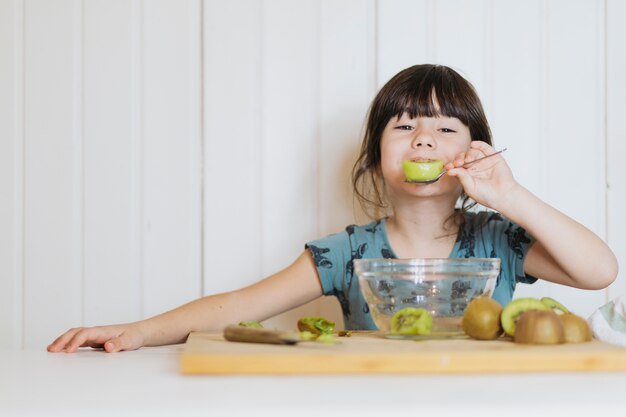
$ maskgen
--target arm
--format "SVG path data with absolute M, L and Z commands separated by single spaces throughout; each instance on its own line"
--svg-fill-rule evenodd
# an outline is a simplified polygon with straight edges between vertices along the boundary
M 542 201 L 515 181 L 507 164 L 501 156 L 494 156 L 492 161 L 477 162 L 475 171 L 457 168 L 448 174 L 458 176 L 467 194 L 482 205 L 492 208 L 523 228 L 536 239 L 536 243 L 529 249 L 524 265 L 526 273 L 553 282 L 583 289 L 600 289 L 606 287 L 616 279 L 618 268 L 616 257 L 610 249 L 599 237 L 579 223 Z M 463 163 L 494 152 L 493 148 L 483 142 L 472 142 L 470 150 L 457 158 L 452 164 L 459 168 Z
M 203 297 L 172 310 L 149 319 L 127 324 L 85 328 L 71 329 L 55 340 L 47 349 L 52 352 L 66 351 L 73 352 L 82 346 L 103 347 L 108 352 L 137 349 L 142 346 L 153 346 L 178 343 L 183 343 L 191 331 L 219 330 L 227 325 L 245 320 L 263 320 L 308 302 L 322 295 L 321 286 L 313 260 L 309 252 L 305 251 L 287 268 L 250 286 L 231 292 Z

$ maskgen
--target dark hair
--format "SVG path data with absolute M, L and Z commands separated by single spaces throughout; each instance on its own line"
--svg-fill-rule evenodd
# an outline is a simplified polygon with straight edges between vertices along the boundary
M 388 208 L 386 201 L 383 182 L 379 170 L 381 159 L 380 145 L 382 134 L 389 120 L 406 112 L 411 117 L 455 117 L 468 127 L 472 140 L 477 140 L 492 144 L 491 132 L 480 100 L 473 86 L 457 72 L 446 66 L 425 64 L 410 67 L 398 73 L 382 87 L 372 102 L 367 120 L 366 128 L 359 156 L 352 170 L 352 181 L 355 195 L 365 213 L 375 218 L 380 211 Z M 467 209 L 468 197 L 463 194 L 462 208 Z

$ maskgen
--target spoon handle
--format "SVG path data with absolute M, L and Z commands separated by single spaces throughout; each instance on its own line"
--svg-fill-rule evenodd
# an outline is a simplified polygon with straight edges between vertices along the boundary
M 508 149 L 506 148 L 504 148 L 491 154 L 466 163 L 463 165 L 462 166 L 463 168 L 467 168 L 475 163 L 491 157 L 502 153 Z

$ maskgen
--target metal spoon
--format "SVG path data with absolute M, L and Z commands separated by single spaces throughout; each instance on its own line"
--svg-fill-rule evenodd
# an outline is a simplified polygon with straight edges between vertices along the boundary
M 440 179 L 447 171 L 444 168 L 438 176 L 432 179 L 426 180 L 418 180 L 414 181 L 406 180 L 404 182 L 408 183 L 425 185 L 433 183 Z M 472 165 L 478 162 L 496 155 L 502 153 L 508 149 L 506 148 L 501 150 L 494 153 L 477 159 L 466 163 L 461 168 L 468 168 Z

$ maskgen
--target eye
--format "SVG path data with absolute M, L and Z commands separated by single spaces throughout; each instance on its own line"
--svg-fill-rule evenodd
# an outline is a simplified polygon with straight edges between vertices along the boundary
M 401 130 L 410 131 L 414 129 L 413 126 L 409 125 L 399 125 L 401 126 L 397 126 L 396 129 Z
M 441 128 L 438 130 L 444 133 L 456 133 L 456 131 L 452 129 L 448 128 Z

